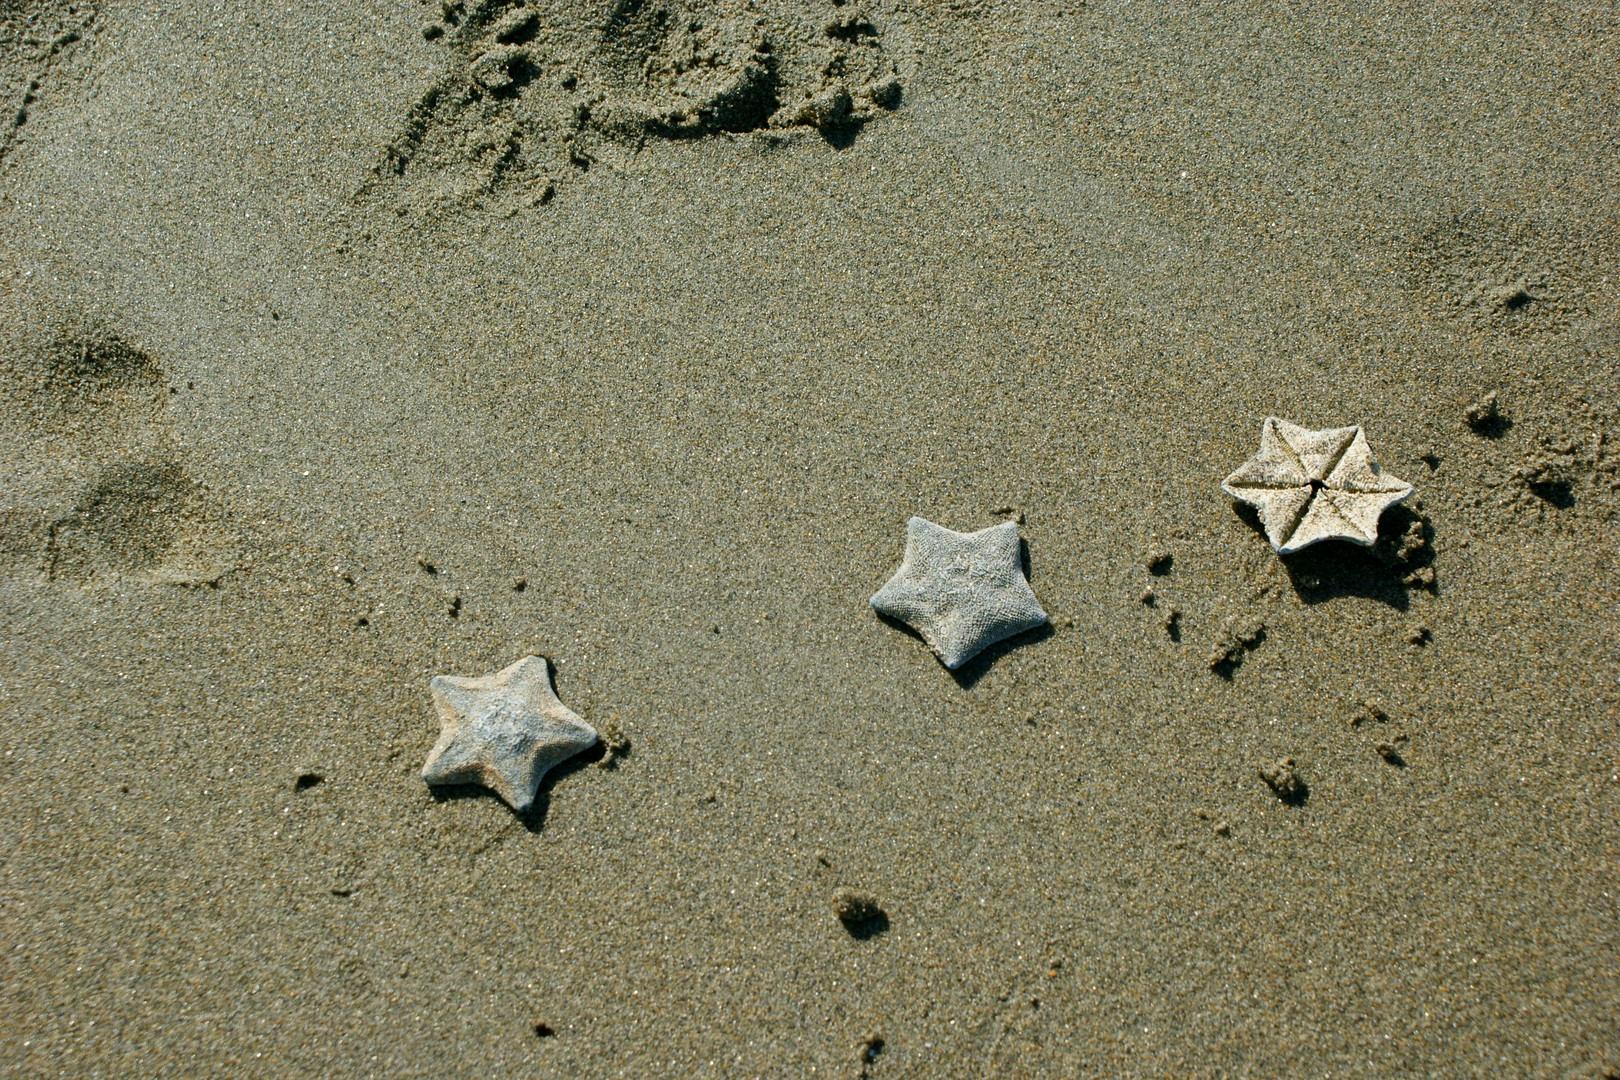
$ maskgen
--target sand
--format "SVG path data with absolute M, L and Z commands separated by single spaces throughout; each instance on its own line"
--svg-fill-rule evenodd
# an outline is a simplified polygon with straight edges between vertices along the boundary
M 80 8 L 6 0 L 1 56 L 8 102 L 39 80 L 0 157 L 0 599 L 6 655 L 0 682 L 0 1025 L 4 1076 L 1613 1076 L 1620 1067 L 1617 462 L 1620 433 L 1612 10 L 1585 5 L 1396 7 L 1097 4 L 710 2 L 696 20 L 666 4 L 553 4 L 485 61 L 504 9 L 115 2 Z M 427 679 L 492 673 L 531 651 L 552 660 L 559 698 L 617 744 L 555 771 L 525 817 L 478 789 L 428 790 L 418 773 L 438 734 Z M 899 563 L 911 514 L 966 532 L 1022 515 L 1033 589 L 1054 621 L 952 672 L 866 604 Z M 1370 551 L 1329 543 L 1283 561 L 1219 489 L 1274 415 L 1314 428 L 1362 423 L 1381 463 L 1417 488 Z M 517 73 L 511 85 L 470 92 L 476 64 Z M 84 20 L 77 42 L 15 28 Z M 1472 426 L 1464 410 L 1492 390 L 1501 414 Z M 845 927 L 851 894 L 882 911 Z

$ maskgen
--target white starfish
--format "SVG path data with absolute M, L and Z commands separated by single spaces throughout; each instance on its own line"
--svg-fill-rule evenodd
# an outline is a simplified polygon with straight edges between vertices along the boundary
M 492 789 L 518 813 L 528 811 L 544 774 L 553 766 L 595 745 L 598 732 L 560 702 L 552 687 L 547 661 L 531 654 L 493 675 L 476 678 L 436 676 L 429 683 L 441 724 L 441 735 L 424 764 L 422 777 L 429 786 L 474 783 Z
M 906 551 L 900 569 L 869 602 L 876 611 L 903 621 L 917 630 L 947 668 L 954 670 L 992 644 L 1047 622 L 1047 616 L 1022 574 L 1018 525 L 1010 522 L 965 535 L 913 516 L 908 522 Z
M 1259 452 L 1224 481 L 1221 489 L 1233 498 L 1257 508 L 1269 542 L 1279 554 L 1290 554 L 1325 539 L 1343 539 L 1366 547 L 1376 542 L 1378 519 L 1387 508 L 1412 494 L 1411 485 L 1385 472 L 1374 459 L 1361 426 L 1312 431 L 1272 416 L 1265 420 Z

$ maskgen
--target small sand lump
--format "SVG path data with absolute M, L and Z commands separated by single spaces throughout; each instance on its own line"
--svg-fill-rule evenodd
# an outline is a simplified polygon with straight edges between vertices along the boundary
M 1297 801 L 1305 792 L 1305 785 L 1292 758 L 1283 758 L 1258 770 L 1259 775 L 1276 794 L 1279 799 L 1285 802 Z
M 1256 617 L 1234 617 L 1226 620 L 1220 635 L 1213 644 L 1208 660 L 1208 665 L 1213 672 L 1229 672 L 1241 661 L 1245 652 L 1257 646 L 1264 637 L 1266 629 L 1264 621 Z
M 1496 422 L 1500 417 L 1500 410 L 1497 392 L 1493 390 L 1466 407 L 1463 412 L 1464 421 L 1471 427 L 1476 429 L 1487 428 Z
M 840 922 L 849 930 L 855 931 L 887 916 L 876 898 L 860 890 L 844 887 L 835 892 L 832 901 L 833 911 Z

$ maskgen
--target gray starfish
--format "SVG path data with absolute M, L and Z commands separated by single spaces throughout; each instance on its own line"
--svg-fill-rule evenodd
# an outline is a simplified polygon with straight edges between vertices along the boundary
M 954 670 L 992 644 L 1046 623 L 1048 619 L 1022 572 L 1018 526 L 1010 522 L 965 535 L 913 516 L 908 522 L 906 551 L 900 569 L 869 602 L 876 611 L 903 621 L 917 630 L 947 668 Z
M 1271 416 L 1265 420 L 1259 452 L 1224 481 L 1221 488 L 1233 498 L 1257 508 L 1269 542 L 1279 554 L 1290 554 L 1322 540 L 1343 539 L 1366 547 L 1376 542 L 1378 519 L 1387 508 L 1412 494 L 1411 485 L 1385 472 L 1374 459 L 1361 426 L 1312 431 Z
M 441 724 L 441 735 L 424 764 L 422 777 L 429 786 L 474 783 L 492 789 L 518 813 L 528 811 L 544 774 L 552 767 L 596 744 L 598 732 L 560 702 L 553 691 L 547 661 L 531 654 L 493 675 L 476 678 L 436 676 L 429 683 Z

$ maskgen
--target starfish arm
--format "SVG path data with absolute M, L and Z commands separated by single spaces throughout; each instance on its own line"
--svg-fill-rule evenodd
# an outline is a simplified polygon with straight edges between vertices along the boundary
M 1364 545 L 1376 543 L 1379 520 L 1386 509 L 1407 497 L 1412 492 L 1409 486 L 1402 491 L 1358 493 L 1324 490 L 1321 495 L 1331 503 L 1358 535 L 1344 537 Z
M 1225 489 L 1227 493 L 1240 501 L 1256 508 L 1269 543 L 1276 551 L 1282 551 L 1296 531 L 1307 512 L 1312 496 L 1311 487 L 1301 485 L 1283 488 L 1253 488 Z
M 1362 546 L 1369 546 L 1374 538 L 1363 530 L 1354 519 L 1345 513 L 1334 493 L 1323 489 L 1312 501 L 1304 517 L 1286 543 L 1278 548 L 1280 554 L 1291 554 L 1324 540 L 1343 539 Z
M 1253 503 L 1252 499 L 1241 493 L 1248 489 L 1265 489 L 1295 487 L 1308 484 L 1309 478 L 1296 453 L 1284 438 L 1279 427 L 1293 428 L 1285 422 L 1273 417 L 1267 419 L 1262 429 L 1261 445 L 1257 453 L 1223 481 L 1223 489 L 1234 498 Z
M 933 618 L 935 606 L 928 597 L 924 583 L 918 580 L 908 562 L 879 591 L 871 597 L 869 603 L 877 611 L 915 626 Z
M 987 568 L 998 578 L 1010 580 L 1013 576 L 1022 580 L 1022 557 L 1021 539 L 1018 525 L 1013 522 L 1006 522 L 971 535 L 978 541 L 974 553 L 974 569 Z
M 480 685 L 484 680 L 468 679 L 451 676 L 436 676 L 430 682 L 430 690 L 442 724 L 460 724 L 480 709 L 487 691 Z
M 529 654 L 501 671 L 490 680 L 499 685 L 508 686 L 538 707 L 544 708 L 553 703 L 560 704 L 552 685 L 549 665 L 545 659 Z
M 920 517 L 914 516 L 908 520 L 906 547 L 902 565 L 902 571 L 909 569 L 912 576 L 921 579 L 927 579 L 938 573 L 942 565 L 949 563 L 951 554 L 959 547 L 964 536 Z
M 421 775 L 425 783 L 435 786 L 467 782 L 463 775 L 467 764 L 465 754 L 456 750 L 456 735 L 455 731 L 445 730 L 430 752 L 424 764 Z
M 546 711 L 544 727 L 544 733 L 547 744 L 555 747 L 558 755 L 552 764 L 559 763 L 589 749 L 597 743 L 599 736 L 597 730 L 558 701 L 553 708 Z
M 1012 597 L 996 605 L 994 609 L 980 614 L 978 618 L 963 618 L 956 621 L 938 643 L 930 642 L 941 661 L 948 669 L 955 670 L 992 645 L 1046 623 L 1048 617 L 1026 584 L 1024 588 L 1027 597 Z
M 522 766 L 482 740 L 456 733 L 445 733 L 435 746 L 424 765 L 422 778 L 430 787 L 468 784 L 479 785 L 494 791 L 515 810 L 522 813 L 530 805 L 537 782 L 525 788 Z
M 1308 480 L 1324 481 L 1362 433 L 1360 427 L 1350 427 L 1316 430 L 1307 429 L 1284 420 L 1269 417 L 1267 424 L 1275 429 L 1297 459 Z
M 1397 494 L 1403 499 L 1413 491 L 1410 484 L 1384 471 L 1373 456 L 1364 434 L 1357 428 L 1357 436 L 1353 444 L 1326 480 L 1326 487 L 1357 493 Z

